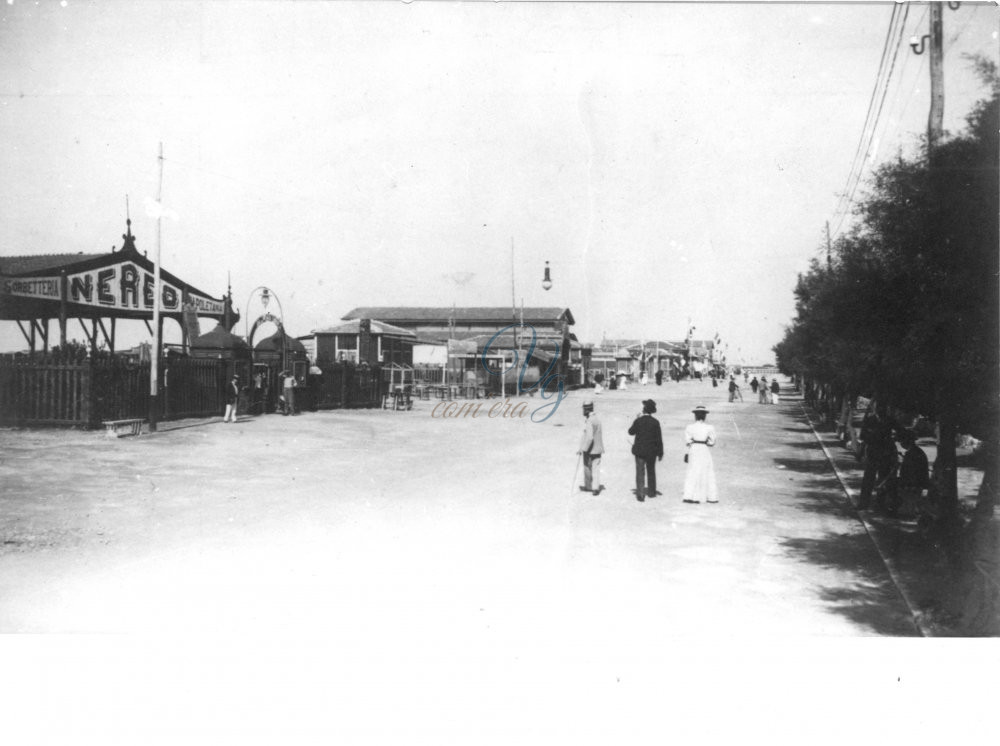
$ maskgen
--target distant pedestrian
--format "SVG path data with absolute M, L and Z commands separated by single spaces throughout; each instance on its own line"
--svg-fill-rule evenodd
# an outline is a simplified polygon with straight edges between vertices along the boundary
M 295 405 L 295 392 L 296 382 L 294 377 L 290 371 L 284 371 L 283 394 L 285 405 L 284 415 L 296 414 Z
M 585 419 L 583 432 L 577 454 L 581 455 L 584 467 L 584 484 L 580 487 L 580 491 L 589 491 L 598 496 L 603 487 L 600 482 L 600 465 L 604 449 L 601 423 L 594 411 L 594 405 L 592 401 L 586 401 L 583 405 L 583 412 Z
M 745 385 L 748 381 L 749 374 L 745 371 L 744 370 L 743 374 Z
M 756 376 L 754 376 L 750 382 L 749 385 L 753 393 L 757 394 L 759 386 L 760 385 Z
M 768 382 L 766 376 L 762 376 L 760 383 L 759 396 L 759 403 L 764 404 L 769 403 L 769 397 Z
M 226 407 L 223 422 L 230 422 L 235 423 L 237 419 L 238 402 L 240 393 L 239 386 L 239 376 L 234 374 L 231 380 L 226 387 Z
M 776 405 L 779 401 L 780 386 L 775 376 L 772 380 L 771 385 L 771 403 Z
M 662 385 L 663 375 L 663 371 L 658 369 L 655 373 L 655 381 L 658 386 Z
M 655 402 L 651 400 L 644 400 L 642 414 L 636 417 L 627 433 L 635 437 L 631 452 L 635 456 L 636 478 L 636 499 L 642 503 L 647 495 L 652 498 L 658 494 L 656 488 L 656 461 L 662 460 L 663 454 L 662 434 L 660 424 L 652 415 L 656 412 Z
M 730 377 L 728 386 L 729 392 L 729 397 L 728 401 L 733 403 L 736 399 L 738 394 L 740 394 L 740 398 L 742 401 L 742 397 L 739 391 L 739 387 L 736 382 L 734 377 Z
M 689 503 L 699 503 L 703 500 L 710 503 L 718 503 L 717 487 L 710 449 L 716 444 L 716 434 L 713 426 L 709 425 L 706 420 L 709 410 L 700 405 L 692 411 L 696 421 L 685 428 L 685 441 L 687 448 L 685 459 L 687 466 L 683 495 L 683 501 Z

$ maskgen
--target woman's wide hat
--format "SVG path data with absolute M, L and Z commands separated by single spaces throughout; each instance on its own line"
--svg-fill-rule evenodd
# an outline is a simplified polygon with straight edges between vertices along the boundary
M 657 411 L 655 402 L 652 400 L 644 400 L 642 403 L 645 412 L 651 414 Z
M 705 406 L 701 405 L 697 405 L 692 411 L 694 413 L 702 412 L 707 414 L 711 410 L 708 410 Z

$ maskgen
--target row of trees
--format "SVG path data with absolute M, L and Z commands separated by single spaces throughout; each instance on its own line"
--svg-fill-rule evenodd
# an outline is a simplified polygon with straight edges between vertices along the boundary
M 899 157 L 876 170 L 865 199 L 855 207 L 856 227 L 836 241 L 828 262 L 814 261 L 795 287 L 796 317 L 774 350 L 782 371 L 828 387 L 838 396 L 865 395 L 891 407 L 927 416 L 938 424 L 940 440 L 935 470 L 938 495 L 946 512 L 957 511 L 955 438 L 961 432 L 984 441 L 986 473 L 978 504 L 990 512 L 995 501 L 1000 410 L 1000 243 L 998 178 L 1000 117 L 1000 82 L 995 65 L 981 60 L 974 62 L 989 91 L 968 116 L 962 133 L 944 138 L 927 157 Z

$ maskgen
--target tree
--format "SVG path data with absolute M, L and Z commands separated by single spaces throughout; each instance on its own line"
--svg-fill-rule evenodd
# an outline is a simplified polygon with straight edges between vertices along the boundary
M 836 388 L 841 393 L 868 393 L 889 404 L 936 418 L 941 431 L 936 465 L 939 493 L 948 512 L 957 511 L 955 437 L 960 430 L 982 439 L 991 455 L 999 453 L 998 422 L 1000 418 L 1000 320 L 999 183 L 1000 82 L 994 64 L 978 59 L 975 63 L 990 92 L 969 114 L 965 131 L 940 143 L 928 160 L 899 157 L 877 169 L 867 195 L 854 211 L 860 220 L 852 232 L 835 242 L 835 259 L 828 268 L 815 261 L 795 287 L 796 317 L 775 350 L 781 368 Z M 992 511 L 998 481 L 996 458 L 989 457 L 980 501 Z

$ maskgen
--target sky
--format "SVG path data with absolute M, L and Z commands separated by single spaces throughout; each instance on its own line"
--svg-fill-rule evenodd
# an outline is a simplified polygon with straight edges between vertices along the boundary
M 698 338 L 722 337 L 731 362 L 766 362 L 794 314 L 795 277 L 825 251 L 825 223 L 837 234 L 851 225 L 837 212 L 862 132 L 892 12 L 892 4 L 381 2 L 28 2 L 5 0 L 0 9 L 0 167 L 3 178 L 0 255 L 107 251 L 122 244 L 128 198 L 137 247 L 155 256 L 157 223 L 149 204 L 157 199 L 163 143 L 161 266 L 217 298 L 231 282 L 235 307 L 256 317 L 255 287 L 271 288 L 288 331 L 296 336 L 334 323 L 356 306 L 413 305 L 562 306 L 572 310 L 577 338 L 683 339 L 690 322 Z M 911 5 L 869 163 L 916 151 L 926 126 L 929 97 L 928 55 L 915 56 L 905 41 L 929 31 L 926 5 Z M 983 89 L 963 54 L 998 56 L 997 6 L 964 3 L 944 12 L 945 128 L 956 132 Z M 0 322 L 0 350 L 24 349 L 26 343 L 13 322 Z M 149 338 L 143 324 L 120 325 L 119 348 Z M 551 264 L 553 288 L 541 289 L 545 260 Z M 166 324 L 166 341 L 179 341 L 179 328 Z

